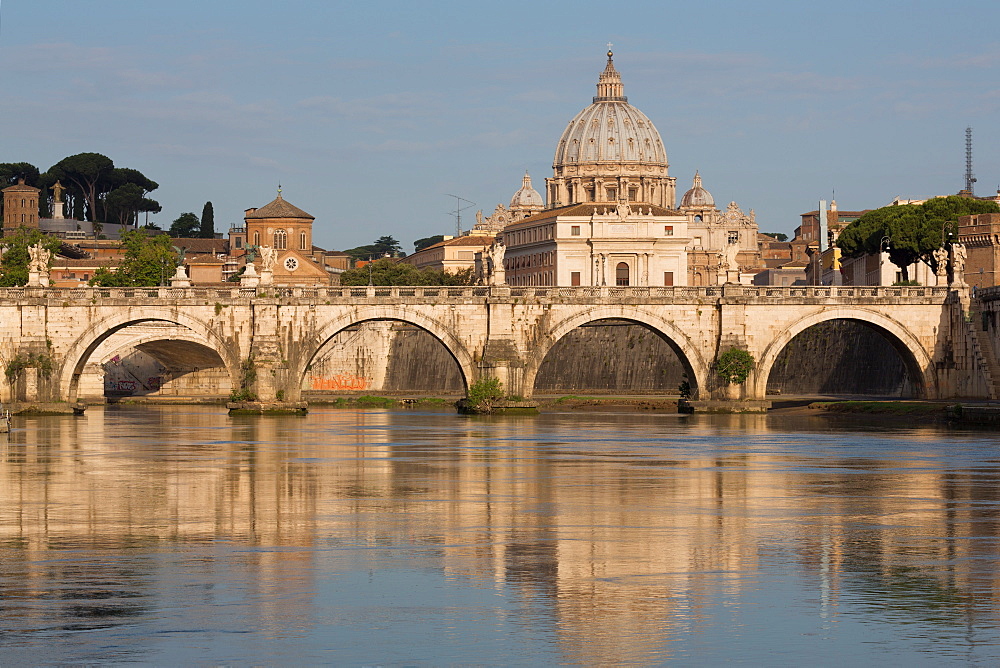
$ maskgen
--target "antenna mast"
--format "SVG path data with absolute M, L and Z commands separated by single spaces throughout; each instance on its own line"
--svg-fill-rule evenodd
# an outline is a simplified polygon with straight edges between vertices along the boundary
M 471 201 L 449 193 L 447 196 L 456 198 L 455 210 L 450 214 L 455 216 L 456 220 L 456 236 L 462 236 L 461 212 L 475 205 L 475 203 Z M 467 203 L 467 206 L 461 206 L 462 203 Z
M 966 136 L 966 160 L 965 183 L 965 189 L 970 195 L 974 194 L 974 185 L 977 180 L 973 174 L 972 149 L 972 127 L 967 127 L 965 132 Z

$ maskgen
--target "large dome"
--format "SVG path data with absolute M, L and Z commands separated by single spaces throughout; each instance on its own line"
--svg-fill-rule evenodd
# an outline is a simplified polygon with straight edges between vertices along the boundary
M 620 75 L 614 66 L 610 50 L 606 66 L 600 75 L 594 100 L 570 121 L 556 148 L 553 166 L 553 178 L 547 180 L 549 206 L 559 206 L 591 201 L 616 201 L 620 199 L 650 203 L 672 209 L 674 205 L 675 180 L 668 176 L 668 163 L 666 151 L 659 133 L 650 119 L 629 103 L 624 93 Z
M 559 141 L 554 160 L 554 166 L 576 163 L 612 162 L 634 162 L 660 164 L 666 167 L 667 157 L 659 132 L 647 116 L 627 102 L 619 73 L 615 70 L 611 54 L 609 50 L 607 66 L 600 76 L 598 84 L 598 95 L 593 98 L 593 103 L 584 109 L 571 120 Z

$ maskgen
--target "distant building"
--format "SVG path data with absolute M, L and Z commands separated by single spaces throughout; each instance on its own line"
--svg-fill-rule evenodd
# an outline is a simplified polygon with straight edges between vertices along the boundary
M 23 178 L 19 178 L 16 184 L 3 189 L 3 229 L 5 236 L 21 227 L 32 228 L 38 228 L 39 200 L 40 189 L 32 186 L 26 185 Z
M 480 253 L 494 242 L 495 236 L 486 234 L 471 234 L 449 238 L 420 250 L 399 260 L 399 262 L 412 265 L 419 269 L 430 269 L 455 273 L 462 270 L 475 268 L 475 254 Z
M 981 288 L 1000 285 L 1000 225 L 1000 214 L 991 213 L 958 217 L 958 241 L 965 245 L 967 253 L 964 278 L 969 285 Z
M 704 188 L 700 174 L 696 171 L 692 187 L 682 196 L 679 209 L 688 219 L 688 236 L 692 239 L 687 247 L 688 284 L 697 286 L 716 285 L 722 269 L 723 250 L 730 244 L 737 244 L 739 248 L 737 259 L 741 283 L 751 283 L 754 277 L 764 266 L 762 260 L 759 233 L 754 213 L 745 214 L 735 202 L 730 203 L 724 213 L 717 209 L 712 195 Z
M 250 256 L 256 264 L 260 263 L 259 247 L 268 246 L 278 251 L 273 273 L 274 283 L 280 285 L 322 285 L 339 284 L 339 274 L 349 267 L 344 253 L 331 254 L 312 245 L 312 232 L 314 217 L 283 199 L 280 190 L 277 197 L 263 207 L 247 209 L 244 217 L 245 227 L 230 229 L 230 240 L 243 247 L 234 249 L 240 258 L 237 269 L 245 264 Z M 234 265 L 224 262 L 220 269 L 220 275 L 231 275 L 226 270 Z

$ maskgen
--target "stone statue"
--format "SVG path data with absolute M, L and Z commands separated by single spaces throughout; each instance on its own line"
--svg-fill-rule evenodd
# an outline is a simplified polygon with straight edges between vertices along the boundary
M 626 200 L 620 199 L 616 209 L 617 210 L 617 214 L 620 220 L 626 220 L 631 213 L 631 209 Z
M 948 266 L 948 251 L 943 246 L 931 252 L 936 264 L 935 274 L 939 280 L 939 284 L 943 284 L 944 280 L 947 276 Z
M 170 278 L 171 287 L 191 287 L 191 283 L 183 264 L 178 264 L 174 276 Z
M 262 272 L 272 272 L 277 259 L 277 251 L 272 247 L 264 245 L 260 247 L 260 251 L 262 262 Z
M 964 270 L 967 254 L 964 244 L 959 243 L 955 243 L 951 245 L 952 257 L 951 267 L 952 275 L 952 283 L 958 285 L 964 285 Z
M 57 182 L 52 186 L 54 200 L 57 204 L 63 202 L 63 198 L 62 194 L 65 189 L 61 184 L 58 179 Z
M 51 256 L 51 251 L 47 250 L 40 242 L 28 248 L 30 259 L 29 268 L 29 272 L 32 271 L 40 273 L 48 273 L 49 263 Z
M 738 254 L 740 251 L 740 246 L 738 242 L 734 243 L 730 241 L 727 245 L 724 251 L 724 266 L 727 271 L 739 271 L 739 265 L 737 259 Z
M 488 249 L 489 263 L 488 262 L 487 274 L 489 278 L 489 283 L 493 285 L 501 285 L 505 283 L 505 279 L 504 260 L 506 248 L 501 238 L 497 238 L 494 242 Z

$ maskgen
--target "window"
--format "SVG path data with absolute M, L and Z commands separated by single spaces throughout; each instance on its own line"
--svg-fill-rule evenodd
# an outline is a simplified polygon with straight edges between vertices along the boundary
M 581 274 L 578 270 L 571 273 L 571 286 L 581 286 Z
M 613 201 L 617 200 L 617 188 L 610 187 L 612 188 L 606 188 L 606 201 Z
M 674 233 L 673 226 L 665 226 L 664 229 L 664 235 L 667 236 L 673 236 Z
M 673 272 L 664 272 L 664 285 L 669 287 L 674 285 Z
M 629 201 L 638 201 L 638 188 L 628 188 L 628 197 Z
M 274 249 L 279 250 L 285 250 L 287 247 L 287 234 L 285 230 L 275 230 L 273 237 L 273 245 Z
M 728 231 L 728 244 L 735 244 L 739 243 L 739 231 Z
M 571 226 L 571 236 L 580 236 L 581 232 L 580 231 L 580 226 L 578 225 L 575 225 Z
M 702 238 L 700 237 L 694 237 L 693 240 L 693 246 L 698 247 L 702 246 Z
M 256 231 L 255 231 L 253 235 L 253 245 L 256 246 L 260 246 L 260 233 Z
M 629 268 L 628 264 L 624 262 L 617 263 L 615 274 L 616 276 L 616 286 L 629 286 Z
M 303 230 L 300 234 L 300 250 L 309 250 L 307 243 L 307 235 Z

